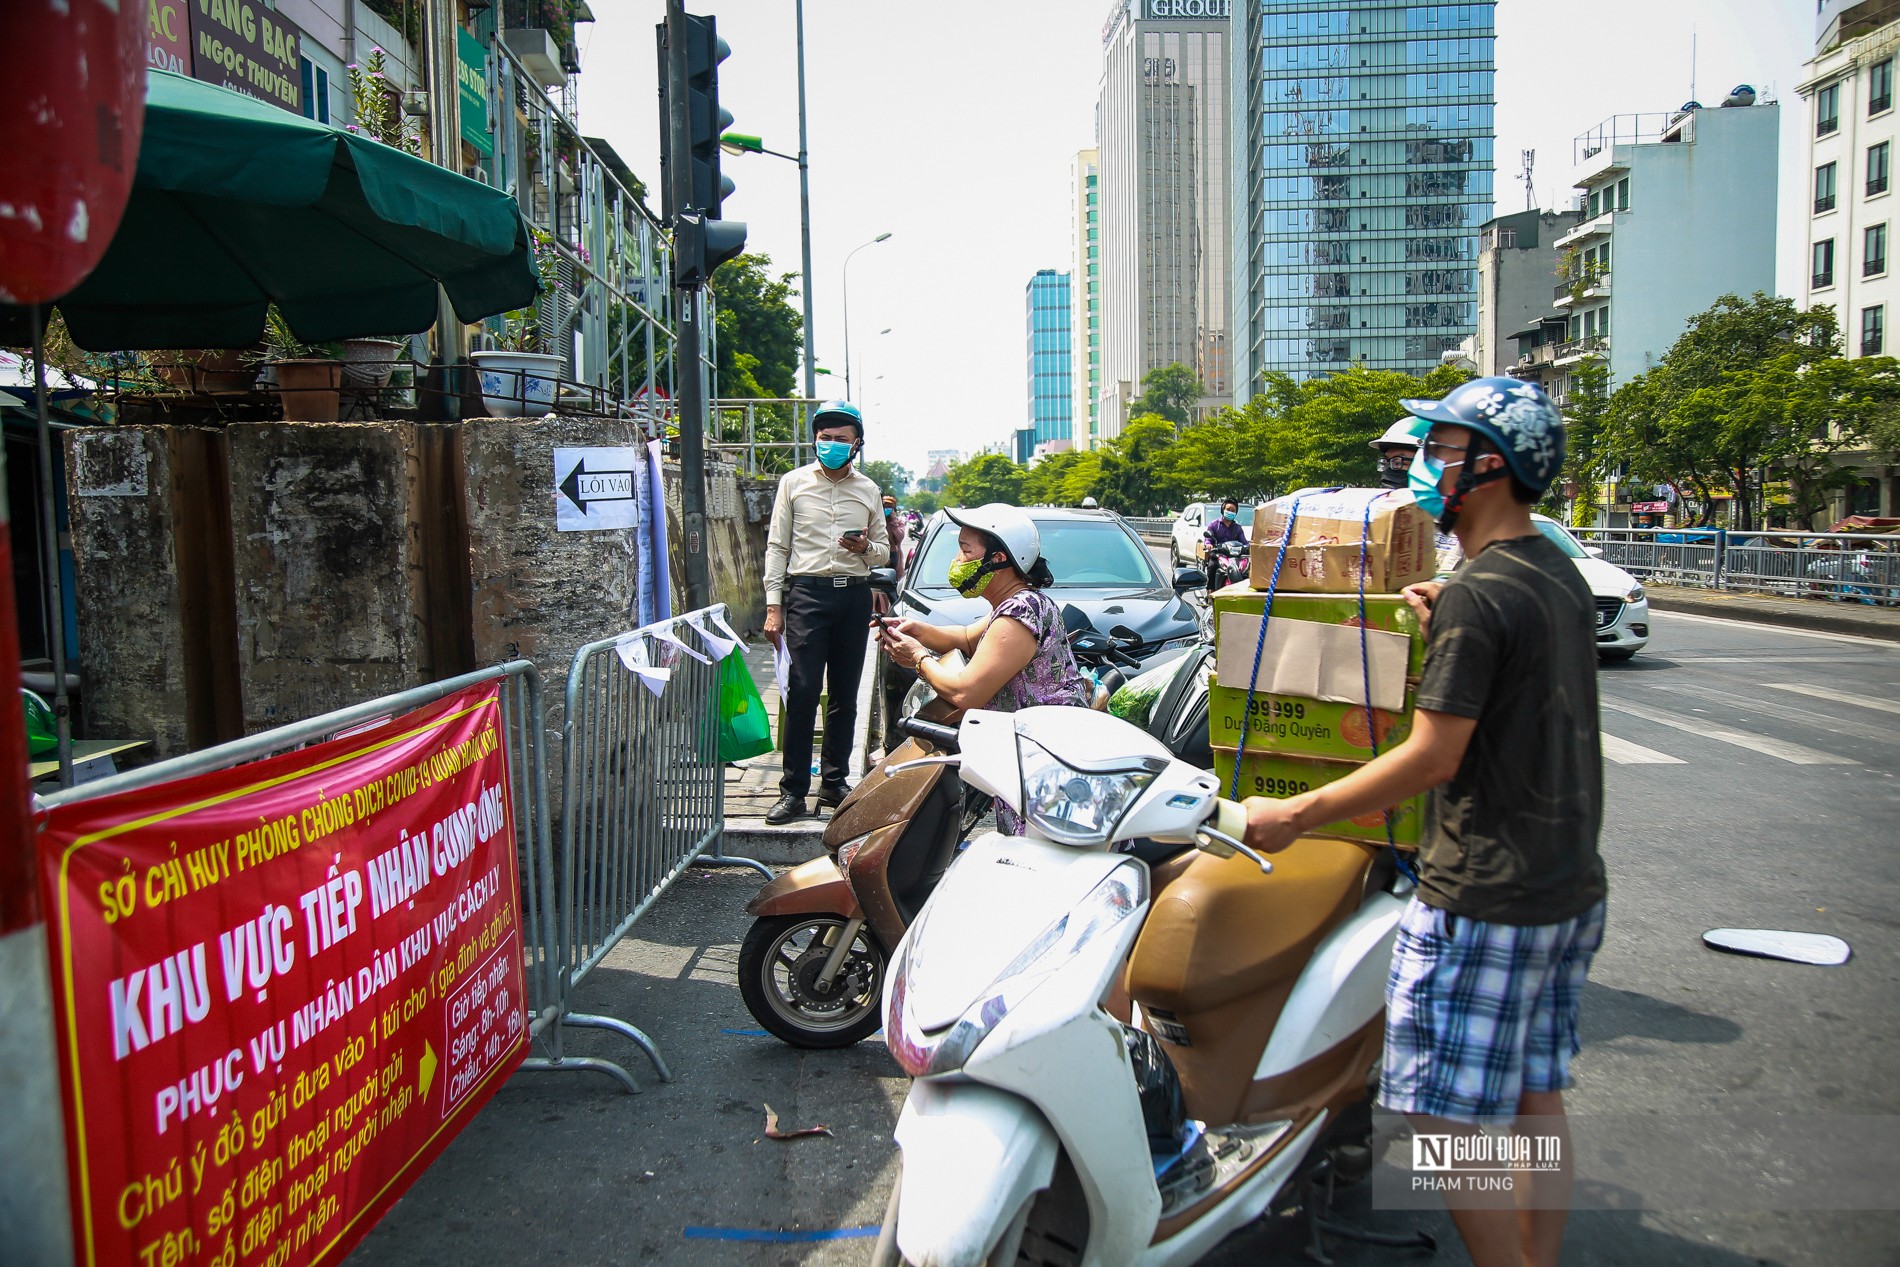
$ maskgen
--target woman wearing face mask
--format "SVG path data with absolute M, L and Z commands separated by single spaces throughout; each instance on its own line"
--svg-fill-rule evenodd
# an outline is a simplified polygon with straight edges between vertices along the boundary
M 1042 555 L 1035 523 L 1019 508 L 994 503 L 973 509 L 948 509 L 944 513 L 959 526 L 959 554 L 947 573 L 950 584 L 966 597 L 981 597 L 991 605 L 991 614 L 967 626 L 938 626 L 907 618 L 889 622 L 879 630 L 880 641 L 894 663 L 914 670 L 938 695 L 957 708 L 981 708 L 1009 712 L 1036 705 L 1087 706 L 1088 692 L 1069 648 L 1060 609 L 1040 590 L 1054 580 Z M 1022 823 L 1007 807 L 997 805 L 998 831 L 1021 835 Z M 957 668 L 944 664 L 938 657 L 953 651 L 961 652 L 967 661 Z

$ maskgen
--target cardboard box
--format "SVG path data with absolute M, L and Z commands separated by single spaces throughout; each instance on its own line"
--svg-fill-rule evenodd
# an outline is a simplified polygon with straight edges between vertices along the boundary
M 1407 491 L 1345 488 L 1330 490 L 1307 490 L 1261 505 L 1252 520 L 1249 586 L 1263 591 L 1273 585 L 1278 566 L 1277 592 L 1303 593 L 1356 593 L 1361 587 L 1362 560 L 1366 592 L 1392 593 L 1436 574 L 1435 525 Z
M 1422 670 L 1425 647 L 1417 616 L 1401 595 L 1368 593 L 1365 598 L 1365 624 L 1370 629 L 1405 635 L 1411 642 L 1406 661 L 1406 675 L 1416 678 Z M 1337 625 L 1356 631 L 1359 626 L 1359 603 L 1356 595 L 1276 594 L 1271 620 L 1295 620 Z M 1230 613 L 1257 617 L 1266 611 L 1266 594 L 1238 585 L 1219 590 L 1213 600 L 1217 647 L 1223 635 L 1221 619 Z M 1249 622 L 1243 637 L 1250 657 L 1259 628 Z M 1225 683 L 1245 689 L 1244 672 L 1238 680 Z
M 1214 747 L 1239 748 L 1244 727 L 1246 751 L 1356 761 L 1369 760 L 1374 754 L 1365 706 L 1257 692 L 1249 703 L 1246 690 L 1214 685 L 1209 689 L 1209 736 Z M 1377 726 L 1378 752 L 1388 752 L 1408 736 L 1412 727 L 1413 693 L 1407 690 L 1401 711 L 1372 710 L 1371 718 Z
M 1359 704 L 1396 712 L 1405 708 L 1408 682 L 1423 665 L 1423 641 L 1414 616 L 1401 600 L 1391 600 L 1377 607 L 1368 599 L 1366 628 L 1360 628 L 1356 600 L 1321 596 L 1277 596 L 1262 639 L 1262 617 L 1244 608 L 1264 609 L 1264 596 L 1251 600 L 1233 600 L 1216 608 L 1216 682 L 1223 687 L 1344 704 Z
M 1328 761 L 1249 751 L 1240 757 L 1239 797 L 1262 796 L 1285 798 L 1335 782 L 1359 767 L 1359 762 Z M 1403 801 L 1385 812 L 1375 812 L 1344 822 L 1325 825 L 1307 835 L 1352 840 L 1381 845 L 1387 843 L 1386 820 L 1390 816 L 1393 843 L 1401 848 L 1416 849 L 1421 836 L 1425 798 L 1423 794 Z M 1214 773 L 1220 781 L 1223 796 L 1233 792 L 1235 748 L 1214 748 Z

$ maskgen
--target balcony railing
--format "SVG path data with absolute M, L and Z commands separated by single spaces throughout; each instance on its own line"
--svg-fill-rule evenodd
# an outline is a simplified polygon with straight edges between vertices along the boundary
M 1835 195 L 1831 194 L 1817 196 L 1814 200 L 1814 213 L 1819 214 L 1833 210 L 1836 202 Z
M 1882 95 L 1870 98 L 1868 105 L 1868 112 L 1869 116 L 1877 115 L 1891 108 L 1892 102 L 1891 92 Z
M 1835 133 L 1838 129 L 1838 115 L 1817 120 L 1816 137 L 1824 137 Z
M 1866 194 L 1870 196 L 1886 192 L 1889 186 L 1889 179 L 1886 174 L 1875 176 L 1869 176 L 1866 182 Z
M 1554 362 L 1560 365 L 1570 361 L 1578 360 L 1585 356 L 1609 351 L 1609 337 L 1605 335 L 1592 335 L 1561 343 L 1556 346 Z
M 1871 338 L 1862 338 L 1860 345 L 1860 355 L 1865 356 L 1873 356 L 1882 354 L 1884 339 L 1880 336 L 1875 336 Z
M 1868 258 L 1863 265 L 1863 277 L 1872 277 L 1886 272 L 1886 264 L 1884 255 Z
M 1832 270 L 1824 272 L 1817 272 L 1812 275 L 1811 282 L 1811 287 L 1816 289 L 1833 286 L 1834 278 Z

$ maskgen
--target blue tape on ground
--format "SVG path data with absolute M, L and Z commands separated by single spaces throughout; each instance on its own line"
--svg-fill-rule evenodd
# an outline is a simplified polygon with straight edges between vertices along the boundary
M 768 1036 L 767 1031 L 760 1029 L 756 1030 L 744 1029 L 732 1029 L 728 1028 L 719 1030 L 722 1034 L 739 1036 L 762 1037 Z
M 683 1229 L 683 1236 L 688 1239 L 776 1243 L 805 1243 L 845 1239 L 876 1238 L 882 1229 L 876 1225 L 867 1227 L 811 1230 L 778 1230 L 688 1226 Z

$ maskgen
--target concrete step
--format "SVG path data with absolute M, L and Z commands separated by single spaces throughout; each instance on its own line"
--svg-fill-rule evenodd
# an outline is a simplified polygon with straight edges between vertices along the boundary
M 748 857 L 771 865 L 795 865 L 825 854 L 822 839 L 825 824 L 821 818 L 798 819 L 781 825 L 768 824 L 761 818 L 729 818 L 725 824 L 724 851 L 728 856 Z

